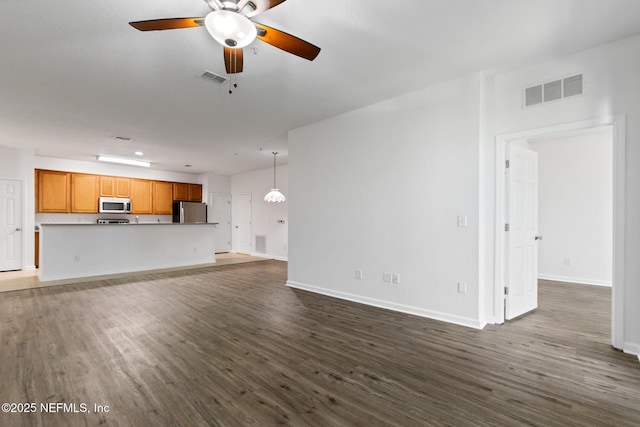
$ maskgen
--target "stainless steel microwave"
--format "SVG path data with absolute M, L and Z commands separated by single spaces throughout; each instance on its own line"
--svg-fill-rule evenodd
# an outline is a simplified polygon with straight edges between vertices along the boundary
M 99 213 L 113 213 L 126 214 L 131 213 L 131 199 L 127 198 L 121 198 L 99 197 Z

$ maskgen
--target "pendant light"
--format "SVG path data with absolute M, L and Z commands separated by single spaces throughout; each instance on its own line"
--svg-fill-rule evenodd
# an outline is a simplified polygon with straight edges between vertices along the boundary
M 264 200 L 266 202 L 275 202 L 280 203 L 286 200 L 285 196 L 276 188 L 276 160 L 277 152 L 273 152 L 274 158 L 274 180 L 273 187 L 270 192 L 265 195 Z

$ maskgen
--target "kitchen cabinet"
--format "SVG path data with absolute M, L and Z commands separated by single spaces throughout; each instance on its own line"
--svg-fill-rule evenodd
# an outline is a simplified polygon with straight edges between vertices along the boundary
M 141 179 L 130 179 L 130 189 L 131 193 L 130 196 L 132 203 L 132 214 L 153 214 L 152 205 L 152 181 Z
M 42 213 L 68 213 L 70 209 L 70 173 L 58 171 L 40 170 L 36 170 L 37 184 L 36 190 L 37 196 L 36 200 L 37 204 L 36 211 Z
M 172 201 L 185 201 L 202 202 L 202 185 L 198 184 L 161 181 L 124 177 L 108 176 L 70 172 L 35 169 L 36 213 L 98 213 L 98 201 L 100 197 L 107 197 L 130 198 L 132 202 L 132 214 L 149 214 L 172 215 Z
M 202 185 L 200 184 L 188 184 L 189 190 L 189 196 L 188 200 L 190 201 L 197 202 L 202 202 Z
M 100 176 L 100 197 L 108 197 L 129 198 L 131 193 L 130 187 L 131 185 L 131 178 L 108 176 Z
M 171 182 L 157 181 L 153 181 L 153 213 L 158 214 L 171 215 L 172 213 L 173 191 L 173 185 Z
M 34 263 L 35 267 L 38 268 L 39 266 L 39 248 L 40 244 L 39 237 L 39 231 L 35 231 L 35 241 L 34 239 L 35 244 Z
M 71 212 L 76 213 L 98 213 L 98 206 L 100 175 L 81 174 L 71 173 Z
M 173 201 L 187 201 L 202 202 L 202 184 L 180 183 L 173 183 Z
M 185 183 L 173 183 L 173 200 L 176 201 L 188 201 L 189 199 L 189 184 Z

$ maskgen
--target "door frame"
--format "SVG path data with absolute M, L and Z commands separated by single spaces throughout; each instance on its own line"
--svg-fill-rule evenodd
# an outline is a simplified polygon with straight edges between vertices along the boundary
M 214 197 L 219 196 L 225 196 L 228 200 L 229 234 L 228 239 L 229 245 L 229 251 L 227 252 L 232 252 L 233 228 L 232 207 L 232 195 L 229 193 L 218 193 L 212 192 L 214 193 L 209 193 L 209 199 L 208 201 L 211 208 L 207 211 L 212 213 L 209 214 L 213 216 L 213 210 L 215 206 L 213 202 Z M 214 222 L 212 217 L 210 222 Z M 207 218 L 208 222 L 211 219 Z
M 27 254 L 27 245 L 26 218 L 26 199 L 25 195 L 26 187 L 25 180 L 21 178 L 13 178 L 0 175 L 0 180 L 7 181 L 14 181 L 20 183 L 21 211 L 21 216 L 20 220 L 22 225 L 21 224 L 20 253 L 20 270 L 30 270 L 35 269 L 35 264 L 31 268 L 27 268 L 27 262 L 26 258 Z M 35 248 L 35 244 L 31 247 Z
M 624 283 L 625 215 L 625 164 L 626 130 L 626 114 L 591 119 L 495 136 L 495 193 L 494 288 L 494 315 L 495 323 L 502 324 L 505 320 L 504 308 L 505 264 L 505 199 L 506 180 L 504 175 L 507 144 L 513 141 L 605 126 L 612 126 L 613 130 L 613 256 L 611 316 L 611 341 L 613 348 L 624 349 Z
M 233 253 L 238 253 L 238 234 L 236 226 L 238 222 L 238 210 L 239 204 L 237 201 L 239 196 L 249 196 L 250 206 L 249 205 L 250 225 L 250 232 L 249 230 L 250 238 L 250 248 L 253 249 L 252 243 L 251 239 L 253 235 L 253 228 L 252 224 L 253 220 L 252 204 L 253 200 L 252 193 L 250 192 L 243 192 L 241 193 L 232 193 L 231 198 L 231 209 L 232 241 L 232 247 L 231 249 Z M 252 250 L 250 250 L 248 254 L 252 254 Z

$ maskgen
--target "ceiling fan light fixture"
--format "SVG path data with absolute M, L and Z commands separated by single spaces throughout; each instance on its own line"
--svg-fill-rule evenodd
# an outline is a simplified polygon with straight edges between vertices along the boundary
M 236 12 L 227 10 L 214 10 L 205 17 L 205 26 L 212 37 L 219 43 L 230 48 L 241 48 L 245 47 L 255 40 L 257 34 L 257 30 L 254 24 L 246 17 Z

